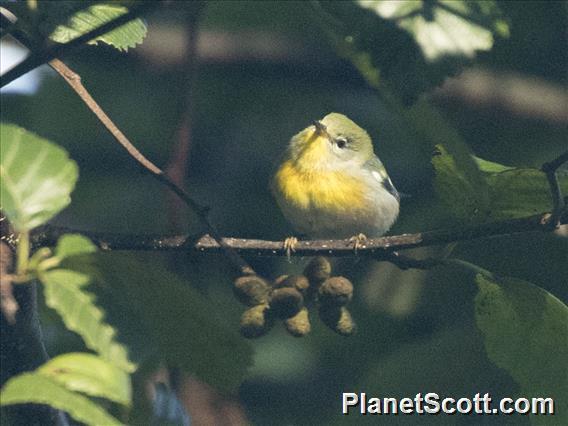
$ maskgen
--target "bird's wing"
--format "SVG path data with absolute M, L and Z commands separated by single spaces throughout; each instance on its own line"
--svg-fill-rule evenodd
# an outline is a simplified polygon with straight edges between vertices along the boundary
M 364 164 L 363 167 L 371 172 L 371 174 L 376 180 L 380 182 L 383 187 L 398 200 L 400 201 L 400 194 L 394 186 L 384 166 L 377 156 L 374 156 Z

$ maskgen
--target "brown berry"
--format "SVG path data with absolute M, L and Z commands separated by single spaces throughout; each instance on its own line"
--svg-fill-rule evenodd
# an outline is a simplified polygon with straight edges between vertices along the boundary
M 236 279 L 233 287 L 234 293 L 240 302 L 248 306 L 254 306 L 267 303 L 269 298 L 270 288 L 269 284 L 262 278 L 256 275 L 245 275 L 247 276 L 242 276 Z
M 272 313 L 277 317 L 283 319 L 291 318 L 297 314 L 303 306 L 303 297 L 297 289 L 288 287 L 284 287 L 282 288 L 274 289 L 271 294 L 270 301 L 270 308 Z
M 261 304 L 248 309 L 242 314 L 240 324 L 240 330 L 242 335 L 247 338 L 256 338 L 268 333 L 274 322 L 269 310 L 268 304 Z
M 281 277 L 276 280 L 274 284 L 274 288 L 281 288 L 288 287 L 297 289 L 300 293 L 305 294 L 305 293 L 309 287 L 309 282 L 307 278 L 303 275 L 293 275 L 291 276 L 284 276 L 283 275 L 284 279 L 280 279 Z
M 311 331 L 311 327 L 308 314 L 308 309 L 304 306 L 295 316 L 288 319 L 284 322 L 286 328 L 288 332 L 292 335 L 296 337 L 303 337 Z
M 304 274 L 309 280 L 313 285 L 317 286 L 330 277 L 331 271 L 331 264 L 327 258 L 319 256 L 312 259 L 305 269 Z
M 273 288 L 279 288 L 283 286 L 282 283 L 290 276 L 288 275 L 281 275 L 275 279 L 273 284 Z
M 322 305 L 329 305 L 344 306 L 352 299 L 353 293 L 353 285 L 349 279 L 339 276 L 329 278 L 323 282 L 318 291 L 318 296 L 319 300 Z
M 324 305 L 320 306 L 319 313 L 321 320 L 331 329 L 337 333 L 344 336 L 351 336 L 356 330 L 356 326 L 348 310 L 343 306 L 336 306 Z

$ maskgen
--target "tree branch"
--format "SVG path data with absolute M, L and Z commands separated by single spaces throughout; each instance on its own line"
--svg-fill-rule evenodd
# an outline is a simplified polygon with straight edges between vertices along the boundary
M 196 212 L 209 234 L 201 237 L 188 235 L 160 236 L 147 236 L 125 235 L 78 232 L 88 237 L 103 250 L 169 250 L 207 252 L 223 252 L 243 275 L 255 272 L 240 255 L 269 256 L 281 256 L 286 254 L 281 241 L 274 241 L 228 238 L 222 238 L 208 219 L 207 209 L 197 203 L 158 167 L 145 157 L 126 137 L 96 102 L 82 84 L 80 76 L 58 59 L 54 59 L 49 63 L 66 81 L 130 156 L 155 178 L 169 188 L 187 205 Z M 417 260 L 398 255 L 395 251 L 400 250 L 526 232 L 549 231 L 565 220 L 564 203 L 556 174 L 557 169 L 568 160 L 568 151 L 556 159 L 543 165 L 542 169 L 546 174 L 550 184 L 554 203 L 553 213 L 466 227 L 369 239 L 358 249 L 357 254 L 393 262 L 403 268 L 428 268 L 437 264 L 436 260 Z M 298 256 L 309 256 L 322 255 L 339 257 L 355 255 L 351 240 L 312 240 L 302 241 L 295 245 L 295 250 L 292 254 Z M 32 242 L 37 245 L 53 245 L 61 234 L 78 231 L 68 229 L 45 226 L 33 233 Z M 16 34 L 17 39 L 24 43 Z
M 551 213 L 547 213 L 528 217 L 484 224 L 443 230 L 437 230 L 411 234 L 406 234 L 369 239 L 362 243 L 355 254 L 352 243 L 349 239 L 341 240 L 311 240 L 299 241 L 291 255 L 296 256 L 313 256 L 322 255 L 334 257 L 359 256 L 366 256 L 396 264 L 403 269 L 410 268 L 428 269 L 438 264 L 436 259 L 417 260 L 397 254 L 399 250 L 439 245 L 454 242 L 496 237 L 529 232 L 549 232 L 553 229 L 550 225 Z M 217 241 L 208 235 L 201 236 L 189 235 L 137 235 L 94 233 L 46 225 L 32 232 L 31 241 L 34 246 L 54 245 L 59 237 L 67 233 L 76 233 L 84 235 L 102 250 L 171 251 L 206 253 L 221 253 L 222 248 Z M 226 237 L 222 239 L 224 245 L 242 255 L 253 256 L 287 256 L 282 241 L 272 241 L 253 239 L 243 239 Z
M 64 44 L 55 44 L 49 49 L 42 51 L 32 51 L 32 54 L 17 65 L 0 76 L 0 87 L 3 87 L 27 73 L 35 68 L 63 55 L 73 49 L 100 36 L 109 32 L 137 18 L 142 14 L 158 6 L 160 2 L 153 2 L 150 1 L 138 3 L 130 8 L 128 12 Z
M 199 20 L 204 9 L 205 3 L 195 3 L 193 8 L 183 7 L 179 11 L 184 14 L 185 46 L 183 69 L 184 69 L 183 81 L 179 91 L 183 94 L 179 128 L 178 129 L 169 162 L 165 168 L 166 174 L 180 187 L 186 190 L 185 179 L 192 145 L 194 112 L 195 103 L 193 102 L 199 58 L 197 50 L 198 28 Z M 182 204 L 178 198 L 170 194 L 168 213 L 172 230 L 176 232 L 183 228 L 184 222 L 179 215 L 183 212 Z
M 163 184 L 176 194 L 188 207 L 194 211 L 207 231 L 242 275 L 255 273 L 251 266 L 233 249 L 225 244 L 222 237 L 216 229 L 208 219 L 208 208 L 202 206 L 196 202 L 162 170 L 143 155 L 130 141 L 98 104 L 83 85 L 80 76 L 59 59 L 52 59 L 49 64 L 69 85 L 111 134 L 114 138 L 141 167 L 153 177 Z M 25 46 L 31 48 L 31 41 L 22 33 L 13 34 L 14 38 Z M 7 18 L 2 15 L 3 19 Z M 71 43 L 78 39 L 74 39 Z
M 225 253 L 233 265 L 239 270 L 241 274 L 251 274 L 255 271 L 229 246 L 225 245 L 220 234 L 209 220 L 208 213 L 209 209 L 200 205 L 195 201 L 157 166 L 144 156 L 128 139 L 93 98 L 81 82 L 81 77 L 58 59 L 55 59 L 49 63 L 65 80 L 107 129 L 115 139 L 142 168 L 152 176 L 171 190 L 191 209 L 195 212 L 209 233 Z
M 61 61 L 56 59 L 49 63 L 65 80 L 107 129 L 115 139 L 142 168 L 167 187 L 172 191 L 191 209 L 195 212 L 204 226 L 212 237 L 219 245 L 236 268 L 240 270 L 241 274 L 249 274 L 254 273 L 253 269 L 229 246 L 225 245 L 220 235 L 216 229 L 211 223 L 208 218 L 208 208 L 201 206 L 196 202 L 179 186 L 157 166 L 144 156 L 129 140 L 102 109 L 81 83 L 81 77 Z

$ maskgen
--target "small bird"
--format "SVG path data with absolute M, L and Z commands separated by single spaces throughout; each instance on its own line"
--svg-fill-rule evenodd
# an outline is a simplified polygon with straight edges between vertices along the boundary
M 293 137 L 271 182 L 271 189 L 282 212 L 297 231 L 312 238 L 325 239 L 340 239 L 352 237 L 355 241 L 355 250 L 365 238 L 382 236 L 394 223 L 399 213 L 400 197 L 381 161 L 374 153 L 371 139 L 367 132 L 343 114 L 331 113 L 306 128 Z M 287 239 L 288 248 L 296 242 L 295 238 Z

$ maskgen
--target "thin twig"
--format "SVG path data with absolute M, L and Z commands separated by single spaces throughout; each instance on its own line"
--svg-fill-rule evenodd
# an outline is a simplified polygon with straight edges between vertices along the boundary
M 137 18 L 142 14 L 158 6 L 160 2 L 147 1 L 149 2 L 140 2 L 130 8 L 128 12 L 66 43 L 53 45 L 50 49 L 43 51 L 35 51 L 28 57 L 0 77 L 0 87 L 3 87 L 13 81 L 39 66 L 49 62 L 53 59 L 60 57 L 71 50 L 115 29 Z
M 221 236 L 208 219 L 208 208 L 201 206 L 196 202 L 180 187 L 165 174 L 162 170 L 143 155 L 129 140 L 115 124 L 94 99 L 83 85 L 80 76 L 59 59 L 52 59 L 49 64 L 69 85 L 111 134 L 114 138 L 140 166 L 172 191 L 191 209 L 195 212 L 209 234 L 216 240 L 231 262 L 242 274 L 255 274 L 251 266 L 230 247 L 225 245 Z M 31 41 L 21 33 L 16 33 L 12 36 L 26 47 L 31 48 Z
M 200 205 L 196 202 L 180 187 L 167 176 L 162 170 L 143 155 L 129 140 L 102 109 L 82 84 L 80 76 L 69 68 L 66 64 L 56 58 L 49 63 L 65 80 L 72 88 L 123 148 L 127 151 L 130 156 L 155 178 L 171 190 L 189 207 L 196 213 L 202 223 L 213 238 L 219 245 L 233 264 L 240 270 L 241 274 L 250 274 L 254 273 L 253 269 L 229 246 L 224 244 L 221 236 L 208 219 L 208 209 Z

